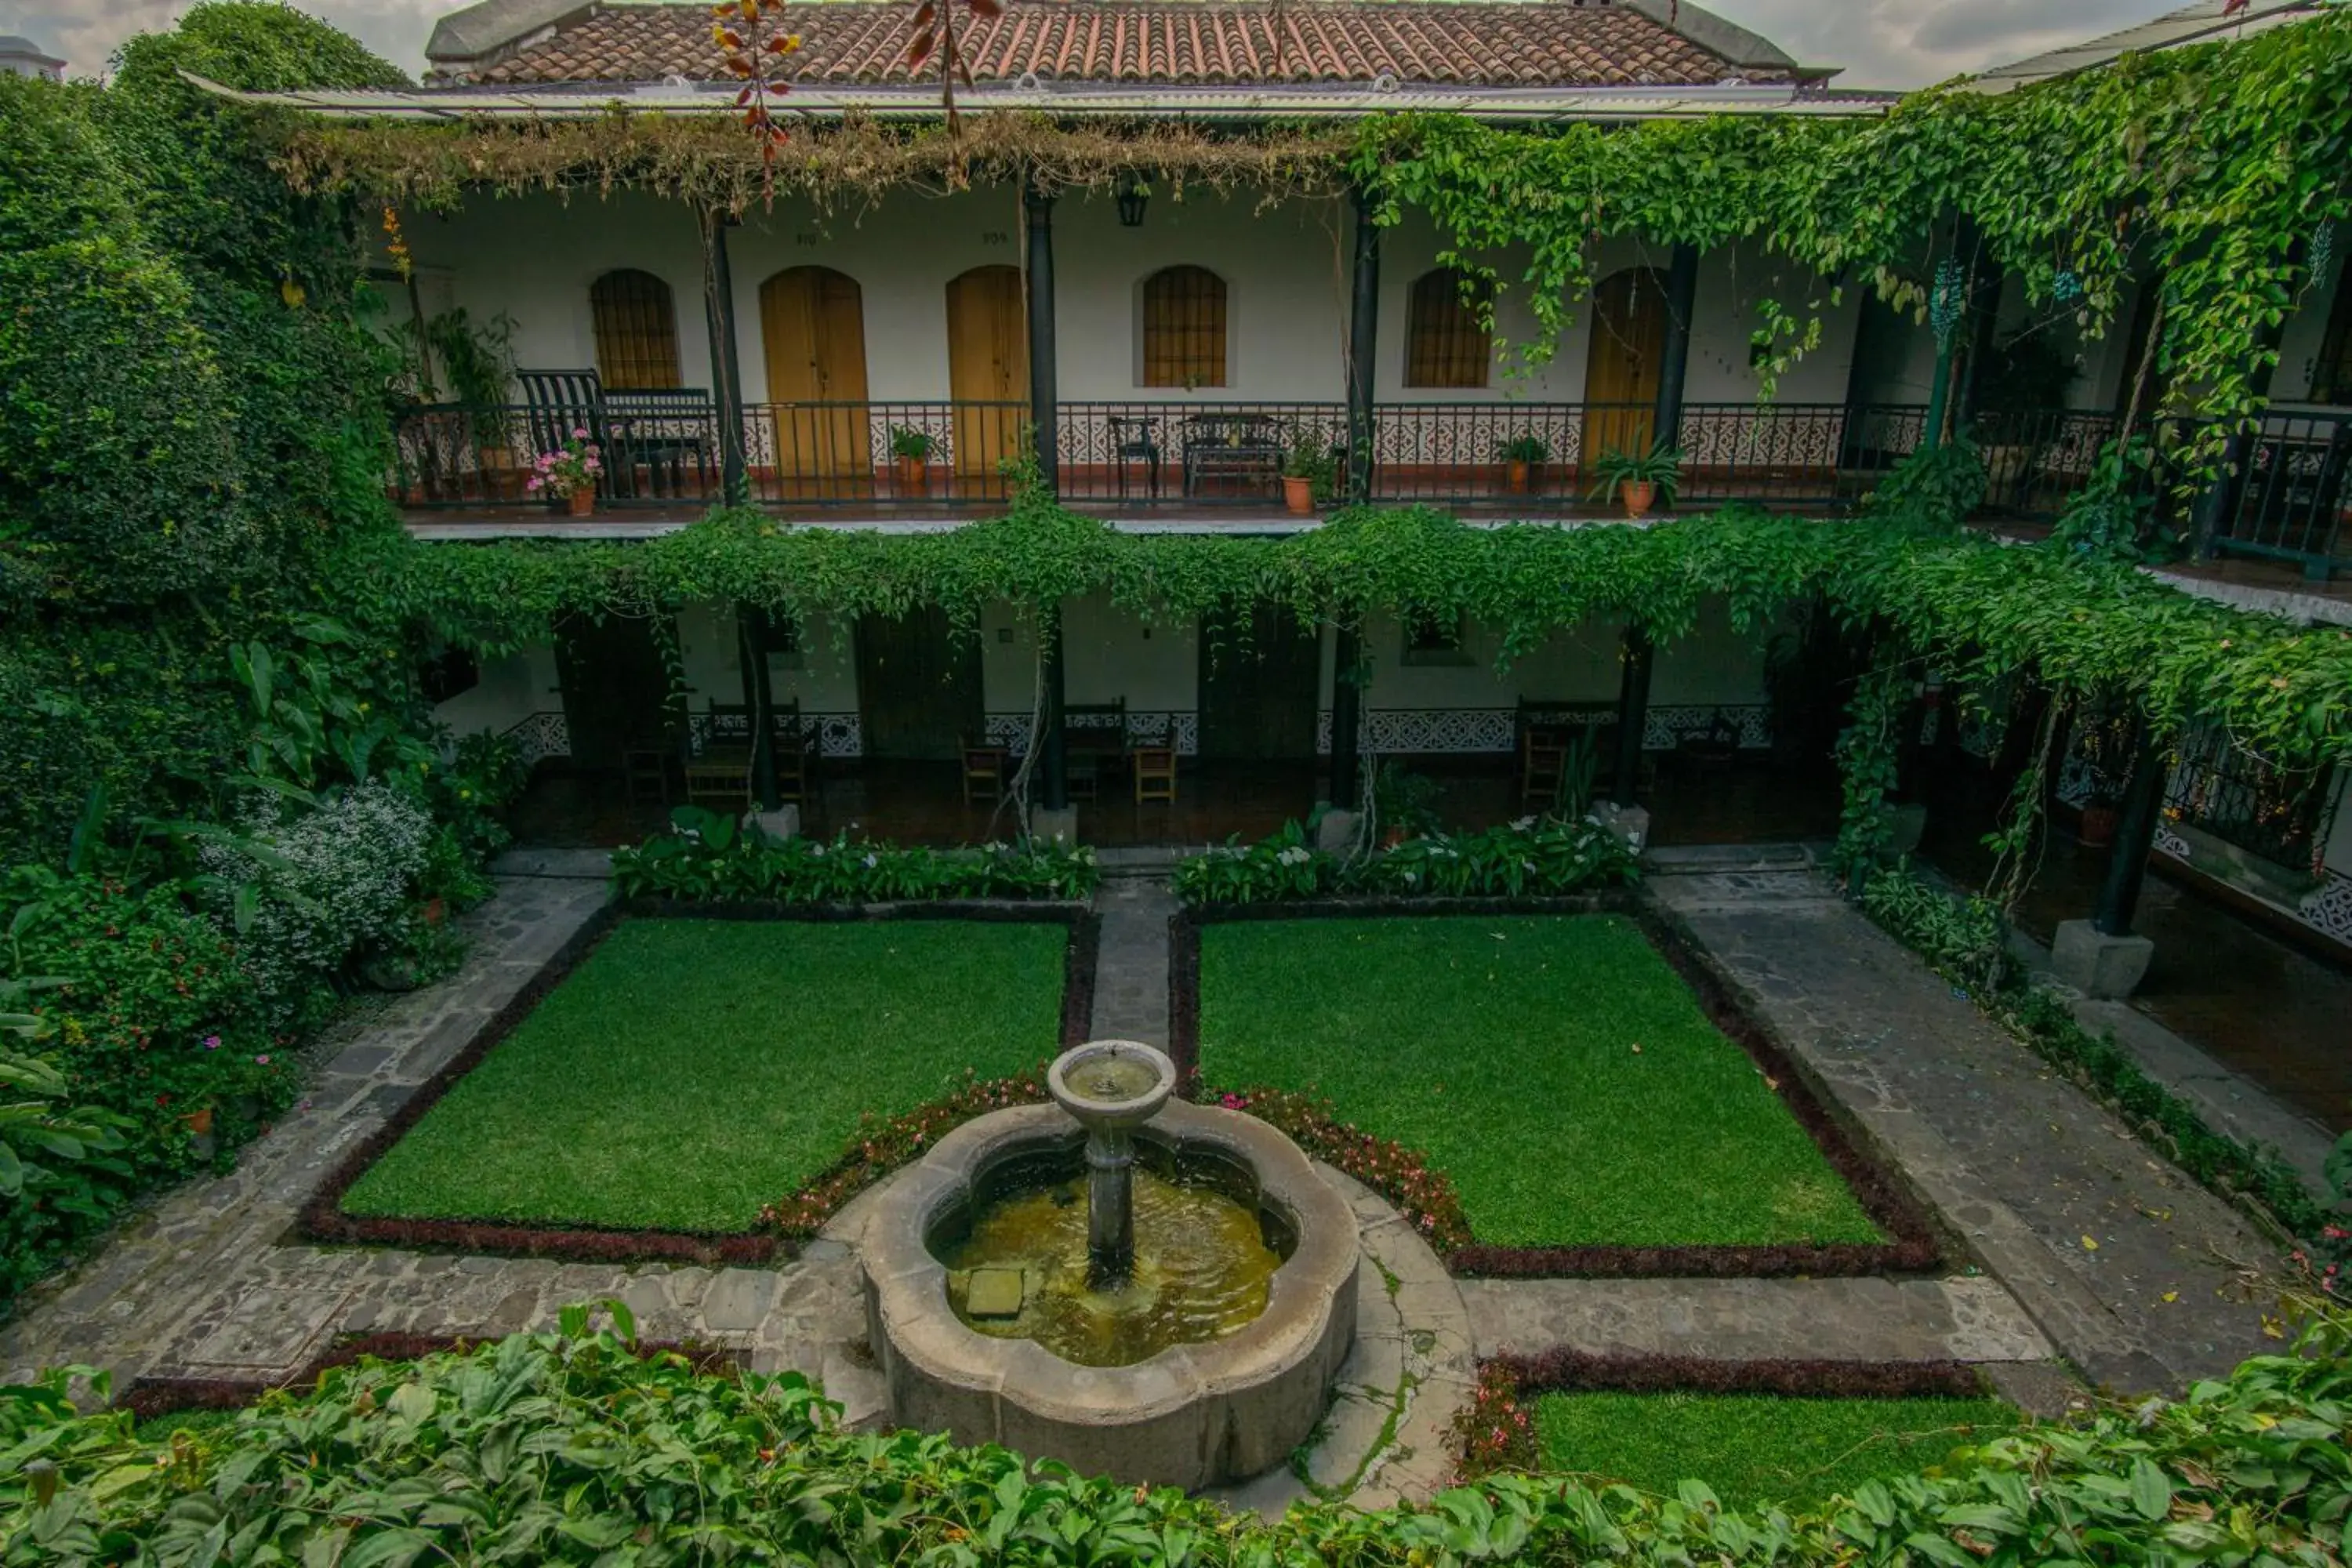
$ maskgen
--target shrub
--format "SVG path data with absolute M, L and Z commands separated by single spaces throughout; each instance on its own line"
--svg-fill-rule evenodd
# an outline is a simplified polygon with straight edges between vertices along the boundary
M 561 1330 L 395 1363 L 366 1360 L 326 1372 L 310 1393 L 269 1394 L 230 1424 L 142 1438 L 129 1410 L 76 1413 L 65 1373 L 0 1392 L 0 1449 L 21 1458 L 0 1477 L 0 1563 L 92 1568 L 100 1563 L 229 1560 L 221 1542 L 241 1543 L 239 1562 L 762 1562 L 1093 1564 L 1190 1568 L 1425 1568 L 1472 1562 L 1766 1564 L 2041 1562 L 2334 1564 L 2352 1500 L 2344 1321 L 2324 1319 L 2296 1354 L 2257 1358 L 2176 1401 L 2109 1407 L 2075 1425 L 2032 1425 L 1949 1457 L 1936 1471 L 1871 1481 L 1814 1507 L 1728 1510 L 1696 1480 L 1667 1500 L 1555 1476 L 1496 1473 L 1415 1506 L 1364 1511 L 1343 1503 L 1305 1502 L 1271 1523 L 1174 1490 L 1133 1488 L 916 1431 L 849 1435 L 804 1378 L 698 1369 L 684 1354 L 637 1352 L 625 1310 L 611 1306 L 619 1332 L 592 1333 L 576 1308 Z
M 128 1121 L 106 1111 L 69 1105 L 67 1078 L 51 1061 L 10 1047 L 10 1041 L 27 1048 L 50 1032 L 43 1019 L 14 1010 L 23 1005 L 34 988 L 26 982 L 0 982 L 0 1303 L 5 1302 L 89 1233 L 102 1226 L 127 1194 L 131 1171 L 121 1156 Z
M 1042 841 L 1026 846 L 999 843 L 948 851 L 902 847 L 841 835 L 830 841 L 803 838 L 776 839 L 755 826 L 740 826 L 733 817 L 683 805 L 673 812 L 675 831 L 614 852 L 614 880 L 623 896 L 811 904 L 972 899 L 1076 900 L 1090 896 L 1100 878 L 1092 849 Z
M 382 782 L 371 782 L 328 797 L 316 807 L 288 817 L 277 796 L 257 796 L 243 819 L 247 843 L 208 842 L 199 853 L 213 878 L 212 907 L 243 939 L 241 963 L 264 997 L 278 1001 L 302 996 L 318 980 L 337 975 L 354 955 L 386 943 L 396 932 L 413 885 L 426 868 L 432 824 L 422 805 Z M 274 1016 L 289 1023 L 294 1015 L 282 1009 Z
M 1558 897 L 1592 889 L 1628 885 L 1638 879 L 1638 858 L 1618 836 L 1592 823 L 1532 817 L 1480 833 L 1428 835 L 1372 855 L 1349 860 L 1313 847 L 1296 821 L 1255 846 L 1231 844 L 1180 862 L 1171 879 L 1178 895 L 1190 905 L 1243 903 L 1349 896 L 1511 898 Z

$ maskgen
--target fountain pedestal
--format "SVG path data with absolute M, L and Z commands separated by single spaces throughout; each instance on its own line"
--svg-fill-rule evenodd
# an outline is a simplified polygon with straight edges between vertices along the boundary
M 1133 1129 L 1148 1122 L 1163 1109 L 1173 1090 L 1177 1075 L 1171 1059 L 1155 1047 L 1130 1040 L 1100 1040 L 1076 1047 L 1055 1060 L 1048 1071 L 1048 1088 L 1056 1103 L 1087 1131 L 1086 1159 L 1088 1173 L 1088 1237 L 1091 1276 L 1098 1282 L 1125 1279 L 1132 1266 L 1134 1252 L 1132 1205 Z

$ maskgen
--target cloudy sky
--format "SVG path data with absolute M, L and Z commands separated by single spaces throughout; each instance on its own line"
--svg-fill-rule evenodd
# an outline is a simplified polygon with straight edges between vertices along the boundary
M 1845 65 L 1845 85 L 1900 88 L 1919 85 L 2141 21 L 2178 7 L 2182 0 L 1706 0 L 1712 10 L 1769 36 L 1808 63 Z M 99 72 L 116 44 L 136 31 L 165 28 L 189 0 L 0 0 L 0 33 L 19 32 L 69 60 L 75 75 Z M 458 0 L 298 0 L 301 6 L 329 18 L 412 74 L 423 68 L 423 46 L 436 17 L 457 7 Z

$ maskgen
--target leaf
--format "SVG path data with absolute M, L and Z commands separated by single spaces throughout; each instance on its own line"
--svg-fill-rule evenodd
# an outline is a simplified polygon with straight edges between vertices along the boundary
M 2130 1489 L 2133 1504 L 2143 1518 L 2151 1521 L 2162 1520 L 2168 1513 L 2173 1495 L 2172 1484 L 2163 1470 L 2143 1455 L 2135 1460 L 2130 1476 Z
M 421 1426 L 432 1418 L 437 1406 L 437 1398 L 433 1390 L 422 1383 L 411 1381 L 404 1384 L 393 1393 L 388 1402 L 391 1412 L 413 1426 Z

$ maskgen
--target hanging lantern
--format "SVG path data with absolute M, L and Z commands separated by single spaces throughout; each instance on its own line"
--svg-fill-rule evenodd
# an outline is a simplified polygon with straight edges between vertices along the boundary
M 1135 228 L 1142 226 L 1149 197 L 1149 186 L 1132 173 L 1122 177 L 1114 200 L 1121 226 Z

